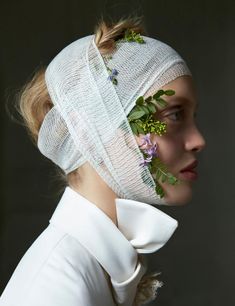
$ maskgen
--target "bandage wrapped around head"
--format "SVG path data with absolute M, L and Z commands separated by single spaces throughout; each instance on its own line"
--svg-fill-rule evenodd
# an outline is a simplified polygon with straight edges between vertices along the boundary
M 139 165 L 143 160 L 143 155 L 137 143 L 128 121 L 127 116 L 134 106 L 136 99 L 140 96 L 148 96 L 166 84 L 180 76 L 191 74 L 185 62 L 177 52 L 166 44 L 160 41 L 143 35 L 144 45 L 136 42 L 119 42 L 109 61 L 108 66 L 118 71 L 118 82 L 116 86 L 110 79 L 106 64 L 94 41 L 94 35 L 89 35 L 73 42 L 62 50 L 48 65 L 45 76 L 47 88 L 54 106 L 46 115 L 39 131 L 38 140 L 38 146 L 41 153 L 58 165 L 67 174 L 87 162 L 92 166 L 106 183 L 120 198 L 131 199 L 152 204 L 165 204 L 164 198 L 160 198 L 156 191 L 156 184 L 148 168 Z

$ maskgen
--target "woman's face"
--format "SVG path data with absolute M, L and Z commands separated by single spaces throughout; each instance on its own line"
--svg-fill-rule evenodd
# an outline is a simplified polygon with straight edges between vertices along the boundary
M 165 200 L 168 205 L 179 205 L 186 204 L 192 198 L 192 184 L 194 180 L 192 172 L 182 173 L 181 170 L 197 160 L 196 153 L 200 152 L 205 147 L 205 141 L 198 129 L 195 122 L 195 117 L 197 106 L 197 102 L 196 93 L 193 82 L 192 77 L 188 76 L 182 76 L 162 87 L 163 90 L 171 89 L 175 91 L 174 96 L 161 96 L 167 101 L 168 105 L 164 108 L 160 108 L 155 118 L 167 123 L 166 133 L 160 136 L 154 133 L 151 134 L 151 140 L 158 145 L 157 149 L 158 155 L 161 160 L 167 167 L 169 171 L 181 181 L 179 185 L 171 185 L 167 183 L 159 182 L 165 193 Z M 141 135 L 135 137 L 139 146 L 142 142 L 141 139 L 143 135 Z M 196 172 L 195 167 L 193 172 Z

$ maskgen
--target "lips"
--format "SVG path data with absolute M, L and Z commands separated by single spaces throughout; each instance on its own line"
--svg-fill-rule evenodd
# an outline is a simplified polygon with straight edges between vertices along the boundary
M 196 180 L 198 176 L 197 171 L 196 173 L 195 169 L 198 163 L 197 160 L 194 160 L 194 161 L 180 171 L 180 175 L 179 176 L 183 179 L 191 181 Z
M 194 161 L 180 171 L 181 172 L 189 171 L 193 171 L 193 169 L 197 167 L 198 163 L 197 159 L 196 161 L 195 159 Z

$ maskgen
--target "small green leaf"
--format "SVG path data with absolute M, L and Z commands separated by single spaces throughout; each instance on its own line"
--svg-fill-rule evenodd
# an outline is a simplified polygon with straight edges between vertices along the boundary
M 160 178 L 162 173 L 161 172 L 159 169 L 157 169 L 156 174 L 156 178 L 159 179 Z
M 162 107 L 163 107 L 167 106 L 167 102 L 163 99 L 161 98 L 159 98 L 156 100 L 158 104 Z
M 137 128 L 136 123 L 132 122 L 130 122 L 130 125 L 133 133 L 138 136 L 138 132 Z
M 173 90 L 166 90 L 165 93 L 167 96 L 171 96 L 175 94 L 175 91 Z
M 144 101 L 144 97 L 142 96 L 140 96 L 136 101 L 136 105 L 143 105 Z
M 136 111 L 141 111 L 142 110 L 142 106 L 138 105 L 135 105 L 132 110 L 134 111 L 132 113 Z
M 155 100 L 159 98 L 160 96 L 164 94 L 164 90 L 158 90 L 158 92 L 157 93 L 153 95 L 153 99 L 155 99 Z
M 131 111 L 129 113 L 127 117 L 128 117 L 128 120 L 130 116 L 134 113 L 135 113 L 136 109 L 136 107 L 133 107 Z
M 150 113 L 154 113 L 158 110 L 157 109 L 153 103 L 149 103 L 147 106 L 150 112 Z
M 170 174 L 170 176 L 168 178 L 168 183 L 172 185 L 175 185 L 177 181 L 177 178 Z
M 137 111 L 133 112 L 128 118 L 130 122 L 131 121 L 139 118 L 143 116 L 144 114 L 145 116 L 145 112 L 141 110 L 142 111 Z
M 161 177 L 162 184 L 163 183 L 167 180 L 167 176 L 166 175 L 162 175 L 162 179 Z
M 154 104 L 157 108 L 158 104 L 156 100 L 152 100 L 151 103 Z
M 164 195 L 164 192 L 161 186 L 157 184 L 155 189 L 156 193 L 160 196 L 161 199 Z
M 149 114 L 150 112 L 147 106 L 143 105 L 141 106 L 142 110 L 146 113 L 144 114 Z
M 151 97 L 153 96 L 149 96 L 149 97 L 145 99 L 146 104 L 147 103 L 151 102 L 153 98 Z
M 141 134 L 145 134 L 144 130 L 143 130 L 142 126 L 140 126 L 137 122 L 136 124 L 137 129 L 140 135 Z

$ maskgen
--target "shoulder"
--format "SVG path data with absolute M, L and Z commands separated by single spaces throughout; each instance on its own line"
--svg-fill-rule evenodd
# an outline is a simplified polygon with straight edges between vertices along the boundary
M 39 274 L 46 269 L 50 270 L 51 273 L 61 273 L 65 268 L 72 267 L 74 271 L 79 272 L 83 272 L 83 266 L 88 272 L 90 264 L 94 269 L 94 262 L 97 262 L 91 255 L 87 249 L 74 238 L 59 228 L 52 225 L 49 225 L 38 237 L 32 244 L 21 259 L 13 274 L 15 278 L 16 274 L 24 273 L 24 280 L 26 276 L 25 273 L 26 272 L 32 280 L 37 278 Z
M 16 268 L 1 297 L 1 305 L 15 305 L 16 301 L 21 301 L 25 305 L 43 305 L 53 305 L 47 302 L 52 299 L 51 303 L 58 305 L 73 305 L 84 304 L 84 298 L 89 299 L 96 299 L 97 291 L 97 284 L 101 283 L 103 287 L 103 291 L 107 291 L 108 289 L 103 270 L 96 259 L 89 253 L 89 251 L 74 238 L 56 227 L 49 225 L 34 242 L 24 255 Z

